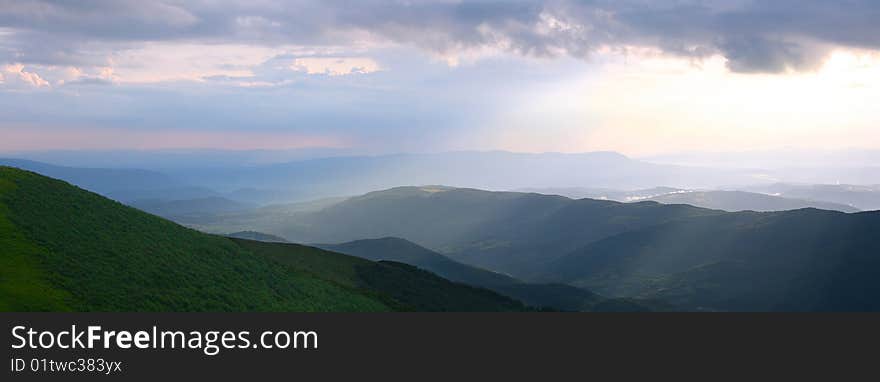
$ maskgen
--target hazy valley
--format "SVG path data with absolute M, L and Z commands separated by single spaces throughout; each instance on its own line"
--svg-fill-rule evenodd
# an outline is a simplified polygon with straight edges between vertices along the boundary
M 203 236 L 234 252 L 239 250 L 307 274 L 351 288 L 377 291 L 383 309 L 478 310 L 541 308 L 590 311 L 687 310 L 805 311 L 814 310 L 880 310 L 871 291 L 880 286 L 872 275 L 880 269 L 876 232 L 880 232 L 880 215 L 873 211 L 880 203 L 880 187 L 866 185 L 786 183 L 786 177 L 765 177 L 775 170 L 723 169 L 651 164 L 611 153 L 563 154 L 530 154 L 462 152 L 446 154 L 325 158 L 282 163 L 172 170 L 74 167 L 11 159 L 0 160 L 0 164 L 22 168 L 64 181 L 203 232 L 231 237 Z M 462 297 L 466 303 L 452 301 L 429 303 L 431 294 L 465 285 L 485 297 Z M 24 235 L 29 243 L 52 243 L 42 234 L 15 222 L 15 235 Z M 87 255 L 81 250 L 69 252 L 64 244 L 46 249 L 54 256 Z M 57 293 L 63 301 L 84 293 L 64 283 Z M 397 296 L 401 288 L 424 289 L 427 294 L 414 297 Z M 54 276 L 57 269 L 43 280 L 77 280 L 75 275 Z M 51 197 L 56 192 L 73 192 L 58 185 L 40 197 Z M 186 258 L 171 240 L 163 247 Z M 326 267 L 322 258 L 351 265 Z M 247 309 L 284 309 L 279 305 L 267 304 Z M 422 276 L 413 269 L 392 265 L 402 263 L 427 271 Z M 95 238 L 111 234 L 77 230 Z M 342 257 L 339 253 L 366 259 L 364 263 Z M 333 252 L 325 252 L 289 243 L 302 243 Z M 10 179 L 32 179 L 13 172 Z M 67 237 L 63 231 L 51 231 L 52 236 Z M 31 207 L 16 213 L 37 214 Z M 136 233 L 125 231 L 134 244 Z M 122 257 L 111 261 L 141 261 Z M 110 216 L 94 217 L 109 222 Z

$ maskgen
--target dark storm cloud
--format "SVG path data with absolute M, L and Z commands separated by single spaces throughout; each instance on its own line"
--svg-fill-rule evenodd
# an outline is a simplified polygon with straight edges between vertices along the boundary
M 143 41 L 239 42 L 269 45 L 290 44 L 343 46 L 366 41 L 387 41 L 415 46 L 434 53 L 453 54 L 463 50 L 486 47 L 535 56 L 568 55 L 585 58 L 599 46 L 646 45 L 658 47 L 668 53 L 688 56 L 725 55 L 732 70 L 746 72 L 778 72 L 790 69 L 798 70 L 814 67 L 832 46 L 880 49 L 880 2 L 873 0 L 826 1 L 814 0 L 745 1 L 741 0 L 701 0 L 657 1 L 644 0 L 524 1 L 232 1 L 26 1 L 0 0 L 0 25 L 14 32 L 0 39 L 0 60 L 41 63 L 67 63 L 87 60 L 99 48 L 111 50 Z

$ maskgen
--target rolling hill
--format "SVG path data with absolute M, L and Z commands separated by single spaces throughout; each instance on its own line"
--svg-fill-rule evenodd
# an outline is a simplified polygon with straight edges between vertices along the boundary
M 142 199 L 129 202 L 126 204 L 146 212 L 171 219 L 192 219 L 199 216 L 207 215 L 226 214 L 244 211 L 256 208 L 256 205 L 240 202 L 221 197 L 213 197 L 177 200 L 147 199 Z
M 381 299 L 397 310 L 426 311 L 512 311 L 523 310 L 524 306 L 519 302 L 485 289 L 452 282 L 434 274 L 407 264 L 390 261 L 382 261 L 376 262 L 298 244 L 261 242 L 239 239 L 231 239 L 241 246 L 274 261 L 302 270 L 347 287 L 372 291 Z
M 377 261 L 388 260 L 409 264 L 432 272 L 447 279 L 465 284 L 486 288 L 523 302 L 534 307 L 568 311 L 616 310 L 625 303 L 625 310 L 636 311 L 643 311 L 652 309 L 643 301 L 618 301 L 616 305 L 611 304 L 606 298 L 584 289 L 562 284 L 540 284 L 526 283 L 508 276 L 459 263 L 444 256 L 403 239 L 389 238 L 359 240 L 336 245 L 319 245 L 319 247 L 337 252 Z
M 231 238 L 235 238 L 249 240 L 267 242 L 287 243 L 288 241 L 284 239 L 274 235 L 265 234 L 260 232 L 254 231 L 240 231 L 223 235 Z
M 494 192 L 438 186 L 400 187 L 353 197 L 315 212 L 284 215 L 283 219 L 273 214 L 251 217 L 246 228 L 282 237 L 292 242 L 321 243 L 340 243 L 356 240 L 389 237 L 400 237 L 437 252 L 462 263 L 511 275 L 521 279 L 530 275 L 540 265 L 601 238 L 638 228 L 692 216 L 718 214 L 722 212 L 681 205 L 663 205 L 655 202 L 625 203 L 585 199 L 575 200 L 558 196 L 508 192 Z M 199 227 L 214 232 L 228 232 L 244 228 L 221 219 L 216 225 L 207 224 Z
M 655 196 L 647 199 L 665 204 L 686 204 L 704 208 L 717 209 L 731 212 L 746 211 L 755 211 L 762 212 L 781 211 L 811 208 L 852 213 L 860 210 L 845 204 L 789 198 L 742 191 L 684 191 Z
M 125 202 L 141 199 L 187 199 L 214 196 L 213 192 L 205 188 L 195 187 L 180 181 L 175 178 L 162 173 L 150 170 L 119 168 L 84 168 L 61 166 L 19 159 L 0 158 L 0 166 L 9 166 L 35 172 L 48 177 L 59 179 L 110 198 Z
M 319 158 L 282 163 L 240 166 L 231 165 L 200 168 L 163 169 L 168 174 L 200 186 L 223 192 L 245 189 L 254 195 L 267 190 L 279 191 L 259 198 L 260 205 L 300 201 L 325 197 L 358 194 L 405 185 L 436 184 L 495 190 L 506 190 L 547 185 L 562 186 L 577 186 L 586 185 L 616 188 L 644 188 L 665 184 L 681 187 L 713 187 L 725 184 L 750 184 L 761 181 L 748 171 L 716 169 L 656 164 L 633 159 L 615 152 L 559 153 L 518 153 L 498 151 L 462 151 L 425 154 L 398 154 L 367 156 L 350 156 Z M 257 201 L 244 194 L 235 194 L 229 198 L 245 201 Z
M 624 202 L 653 201 L 665 204 L 686 204 L 702 208 L 715 209 L 731 212 L 746 211 L 757 211 L 761 212 L 790 210 L 806 208 L 813 208 L 845 212 L 859 212 L 858 208 L 845 204 L 822 201 L 818 199 L 812 200 L 793 198 L 754 192 L 718 190 L 687 190 L 668 187 L 660 187 L 638 190 L 620 190 L 596 188 L 576 188 L 539 188 L 523 189 L 524 192 L 533 192 L 551 195 L 559 195 L 575 199 L 586 198 Z
M 447 279 L 472 285 L 485 286 L 504 285 L 518 283 L 519 281 L 509 276 L 485 270 L 460 263 L 404 239 L 388 237 L 387 238 L 358 240 L 340 244 L 318 244 L 317 247 L 340 253 L 359 257 L 375 261 L 388 260 L 409 264 L 435 273 Z
M 873 238 L 880 230 L 879 213 L 843 213 L 812 208 L 777 212 L 726 212 L 681 205 L 650 202 L 623 203 L 534 194 L 484 191 L 435 186 L 397 188 L 356 197 L 285 223 L 282 230 L 293 237 L 348 238 L 379 238 L 392 235 L 414 241 L 458 262 L 512 275 L 516 279 L 535 284 L 570 284 L 607 297 L 658 300 L 689 310 L 811 311 L 816 310 L 879 310 L 880 282 L 879 245 Z M 533 303 L 556 293 L 535 293 L 536 299 L 516 298 Z M 492 289 L 512 297 L 514 292 L 496 286 Z M 417 261 L 400 257 L 395 260 Z
M 0 168 L 0 311 L 370 311 L 401 310 L 488 311 L 525 309 L 521 303 L 487 290 L 454 283 L 427 272 L 397 263 L 367 261 L 310 247 L 256 242 L 204 234 L 83 190 L 64 182 L 10 167 Z
M 880 229 L 880 212 L 850 214 L 812 209 L 794 211 L 761 213 L 749 212 L 700 217 L 639 229 L 602 239 L 557 260 L 546 270 L 544 279 L 582 286 L 610 296 L 656 298 L 687 309 L 702 310 L 783 311 L 880 311 L 880 242 L 875 238 Z
M 623 202 L 641 201 L 656 196 L 677 192 L 686 191 L 678 188 L 660 186 L 644 189 L 628 190 L 605 188 L 581 187 L 558 187 L 524 188 L 513 191 L 518 192 L 536 193 L 548 195 L 557 195 L 575 199 L 581 199 L 585 198 L 603 200 L 609 200 Z
M 858 185 L 836 184 L 795 184 L 777 183 L 770 185 L 745 187 L 749 190 L 786 197 L 825 201 L 842 204 L 851 205 L 864 211 L 880 210 L 880 185 Z

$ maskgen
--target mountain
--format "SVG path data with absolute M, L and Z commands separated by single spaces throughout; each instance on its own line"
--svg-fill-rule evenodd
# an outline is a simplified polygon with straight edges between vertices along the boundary
M 354 197 L 321 210 L 297 216 L 276 226 L 283 237 L 316 242 L 332 242 L 391 236 L 403 238 L 461 263 L 503 273 L 532 284 L 569 284 L 606 297 L 666 302 L 682 310 L 769 311 L 880 310 L 880 256 L 880 242 L 873 239 L 880 230 L 880 213 L 845 213 L 815 209 L 804 209 L 774 212 L 727 212 L 674 204 L 662 204 L 651 201 L 626 203 L 526 193 L 496 192 L 436 186 L 394 188 Z M 533 304 L 557 293 L 530 291 L 535 298 L 530 300 L 509 290 L 493 287 L 496 291 Z
M 848 149 L 783 149 L 778 150 L 731 152 L 696 152 L 661 155 L 639 158 L 652 163 L 683 166 L 696 166 L 728 171 L 733 170 L 753 169 L 746 172 L 765 181 L 733 182 L 727 184 L 766 184 L 772 182 L 778 182 L 808 184 L 832 184 L 837 183 L 860 184 L 874 184 L 880 177 L 880 150 Z
M 528 153 L 463 151 L 428 154 L 403 154 L 318 158 L 284 163 L 216 166 L 200 168 L 166 168 L 164 172 L 197 185 L 221 192 L 233 199 L 255 201 L 251 196 L 260 198 L 259 204 L 273 204 L 363 193 L 376 190 L 415 184 L 443 184 L 452 186 L 496 190 L 504 190 L 551 185 L 560 187 L 581 186 L 620 188 L 646 188 L 661 184 L 692 188 L 716 186 L 729 183 L 748 184 L 765 181 L 749 171 L 729 170 L 655 164 L 632 159 L 615 152 L 595 152 L 571 154 L 555 153 Z M 230 194 L 242 190 L 246 192 Z
M 746 187 L 747 190 L 785 197 L 828 202 L 850 205 L 865 211 L 880 210 L 880 185 L 857 185 L 835 184 L 795 184 L 778 183 L 769 185 Z
M 625 190 L 605 188 L 575 187 L 551 187 L 547 188 L 525 188 L 514 191 L 520 192 L 537 193 L 549 195 L 556 195 L 563 196 L 574 199 L 581 199 L 585 198 L 603 200 L 609 200 L 623 202 L 643 201 L 652 197 L 677 192 L 687 191 L 682 189 L 670 187 L 654 187 L 646 189 L 630 190 Z
M 284 243 L 288 243 L 286 240 L 277 236 L 254 231 L 240 231 L 226 234 L 225 236 L 232 238 L 236 238 L 255 241 Z
M 294 222 L 302 215 L 318 211 L 346 200 L 346 197 L 333 197 L 295 203 L 272 204 L 257 208 L 240 211 L 235 211 L 183 216 L 168 215 L 168 218 L 187 226 L 207 232 L 222 234 L 222 233 L 244 231 L 275 232 L 279 226 L 284 226 L 290 222 Z
M 554 261 L 545 271 L 544 280 L 570 283 L 611 296 L 661 299 L 686 309 L 740 311 L 880 311 L 880 245 L 875 234 L 880 231 L 880 212 L 850 214 L 812 209 L 792 211 L 759 213 L 747 212 L 697 217 L 634 230 L 599 240 Z
M 525 309 L 520 303 L 487 290 L 454 283 L 427 272 L 397 263 L 373 262 L 311 247 L 233 239 L 198 232 L 83 190 L 64 182 L 10 167 L 0 167 L 0 311 L 281 311 L 483 310 L 488 311 Z
M 852 213 L 860 210 L 848 205 L 829 202 L 815 201 L 800 199 L 795 199 L 757 193 L 741 191 L 681 191 L 654 196 L 647 199 L 665 204 L 687 204 L 704 208 L 717 209 L 731 212 L 744 211 L 757 211 L 761 212 L 793 210 L 807 208 L 812 208 Z
M 668 185 L 680 189 L 727 189 L 729 185 L 763 186 L 775 182 L 803 182 L 820 170 L 795 168 L 776 169 L 715 167 L 654 163 L 627 157 L 615 152 L 561 153 L 528 153 L 463 151 L 428 154 L 401 154 L 366 156 L 313 157 L 317 152 L 303 156 L 278 153 L 252 153 L 230 152 L 224 160 L 211 160 L 223 152 L 190 152 L 144 153 L 143 160 L 127 161 L 122 153 L 77 153 L 44 153 L 30 157 L 51 160 L 61 164 L 77 163 L 108 165 L 115 168 L 73 168 L 17 159 L 0 160 L 0 164 L 12 165 L 71 182 L 94 192 L 125 202 L 148 199 L 179 200 L 219 197 L 260 205 L 288 203 L 366 193 L 371 191 L 415 184 L 443 184 L 456 187 L 495 190 L 513 190 L 546 187 L 566 191 L 565 196 L 626 201 L 618 190 L 640 190 L 664 193 L 662 188 L 650 190 L 657 185 Z M 841 180 L 877 180 L 878 168 L 843 168 L 832 167 L 822 170 L 826 174 L 812 182 L 833 182 Z M 876 209 L 880 202 L 869 207 L 844 200 L 778 195 L 792 198 L 825 201 L 848 205 L 861 209 Z M 116 168 L 123 164 L 145 166 L 146 170 Z M 585 189 L 589 194 L 571 195 L 571 189 Z M 278 161 L 300 158 L 289 162 Z M 630 195 L 640 197 L 651 195 Z
M 90 150 L 67 150 L 59 149 L 43 151 L 30 151 L 18 152 L 14 156 L 18 158 L 53 164 L 62 163 L 68 166 L 100 168 L 141 168 L 159 171 L 170 168 L 196 168 L 246 166 L 347 155 L 352 155 L 351 149 L 333 148 L 298 148 L 294 149 L 268 150 L 264 149 L 247 150 L 201 149 L 166 149 L 108 150 L 104 149 Z
M 249 229 L 276 235 L 293 242 L 339 243 L 362 239 L 389 237 L 400 237 L 449 257 L 456 261 L 520 278 L 527 277 L 542 264 L 598 239 L 637 228 L 686 217 L 722 213 L 715 211 L 680 205 L 663 205 L 655 202 L 623 203 L 585 199 L 574 200 L 558 196 L 508 192 L 494 192 L 438 186 L 400 187 L 353 197 L 318 211 L 288 215 L 282 218 L 270 215 L 250 221 Z M 206 225 L 201 228 L 215 232 L 234 231 L 222 221 L 216 226 Z
M 251 250 L 279 263 L 302 270 L 350 288 L 372 291 L 395 310 L 416 311 L 511 311 L 524 310 L 524 306 L 519 302 L 485 289 L 452 282 L 427 271 L 403 263 L 388 261 L 376 262 L 302 245 L 283 243 L 273 243 L 235 239 L 231 239 L 244 248 Z
M 240 202 L 221 197 L 208 197 L 204 198 L 179 200 L 167 200 L 155 199 L 137 200 L 127 203 L 128 205 L 150 213 L 171 219 L 184 218 L 192 219 L 203 215 L 208 215 L 225 214 L 250 210 L 257 207 L 254 205 Z
M 806 208 L 813 208 L 847 212 L 856 212 L 860 210 L 850 205 L 829 202 L 783 197 L 770 194 L 741 191 L 709 190 L 687 190 L 668 187 L 657 187 L 639 190 L 620 190 L 596 188 L 575 188 L 533 188 L 520 190 L 524 192 L 533 192 L 552 195 L 559 195 L 577 199 L 587 198 L 625 202 L 648 201 L 654 201 L 665 204 L 686 204 L 703 208 L 723 210 L 728 212 L 747 211 L 779 211 Z
M 412 265 L 432 272 L 447 279 L 474 286 L 483 287 L 524 302 L 530 306 L 570 311 L 618 310 L 643 311 L 652 309 L 642 301 L 626 301 L 626 308 L 614 305 L 605 298 L 587 290 L 563 284 L 536 284 L 526 283 L 508 276 L 459 263 L 440 254 L 403 239 L 389 237 L 387 238 L 359 240 L 335 245 L 318 245 L 322 248 L 375 261 L 390 260 Z
M 35 172 L 45 176 L 62 180 L 88 190 L 116 200 L 127 202 L 140 199 L 186 199 L 215 196 L 214 192 L 208 189 L 194 186 L 180 181 L 175 178 L 159 172 L 149 170 L 120 168 L 83 168 L 60 166 L 20 159 L 6 159 L 0 158 L 0 166 L 9 166 Z
M 387 238 L 358 240 L 335 245 L 325 244 L 315 246 L 325 249 L 375 261 L 388 260 L 409 264 L 435 273 L 450 280 L 483 287 L 519 283 L 519 281 L 509 276 L 462 264 L 440 254 L 403 239 L 388 237 Z

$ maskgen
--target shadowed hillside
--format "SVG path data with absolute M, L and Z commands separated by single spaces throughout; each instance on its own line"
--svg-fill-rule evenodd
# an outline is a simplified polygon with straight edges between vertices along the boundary
M 768 311 L 880 311 L 880 241 L 876 238 L 880 229 L 880 213 L 849 214 L 811 209 L 769 213 L 741 213 L 702 217 L 627 232 L 598 241 L 555 261 L 545 273 L 545 280 L 569 282 L 612 296 L 658 298 L 689 309 Z
M 655 202 L 625 203 L 585 199 L 574 200 L 558 196 L 508 192 L 496 192 L 435 186 L 403 187 L 370 193 L 349 199 L 315 212 L 289 215 L 284 220 L 268 214 L 264 219 L 249 220 L 251 229 L 279 236 L 293 242 L 339 243 L 355 240 L 393 236 L 406 239 L 466 264 L 518 276 L 531 274 L 537 264 L 549 261 L 599 239 L 630 230 L 688 217 L 723 213 L 684 205 L 663 205 Z M 223 220 L 216 226 L 207 225 L 206 229 L 229 232 Z
M 334 251 L 373 260 L 390 260 L 409 264 L 435 273 L 447 279 L 475 286 L 483 287 L 524 302 L 528 305 L 570 311 L 590 311 L 598 309 L 614 309 L 607 303 L 607 299 L 587 290 L 563 284 L 537 284 L 525 283 L 509 276 L 462 264 L 406 240 L 397 238 L 382 238 L 361 240 L 335 245 L 321 245 L 321 247 Z M 629 301 L 627 310 L 650 310 L 643 302 Z
M 231 239 L 241 246 L 268 259 L 308 272 L 348 287 L 375 291 L 381 299 L 398 310 L 429 311 L 515 311 L 524 309 L 522 304 L 491 291 L 452 282 L 429 272 L 399 262 L 383 261 L 376 262 L 298 244 L 261 242 L 238 239 Z
M 374 311 L 398 309 L 413 310 L 520 310 L 523 305 L 489 291 L 453 283 L 426 272 L 391 264 L 375 263 L 310 247 L 281 247 L 268 251 L 259 243 L 204 234 L 82 190 L 63 182 L 9 167 L 0 167 L 0 276 L 0 310 L 37 311 L 43 310 L 106 311 Z M 324 261 L 331 257 L 359 265 L 351 269 L 335 267 Z M 386 284 L 403 285 L 417 294 L 403 295 Z M 351 274 L 360 274 L 359 279 L 368 281 L 359 284 L 345 282 Z M 288 261 L 292 256 L 302 260 L 298 264 Z M 377 281 L 378 274 L 388 275 Z

